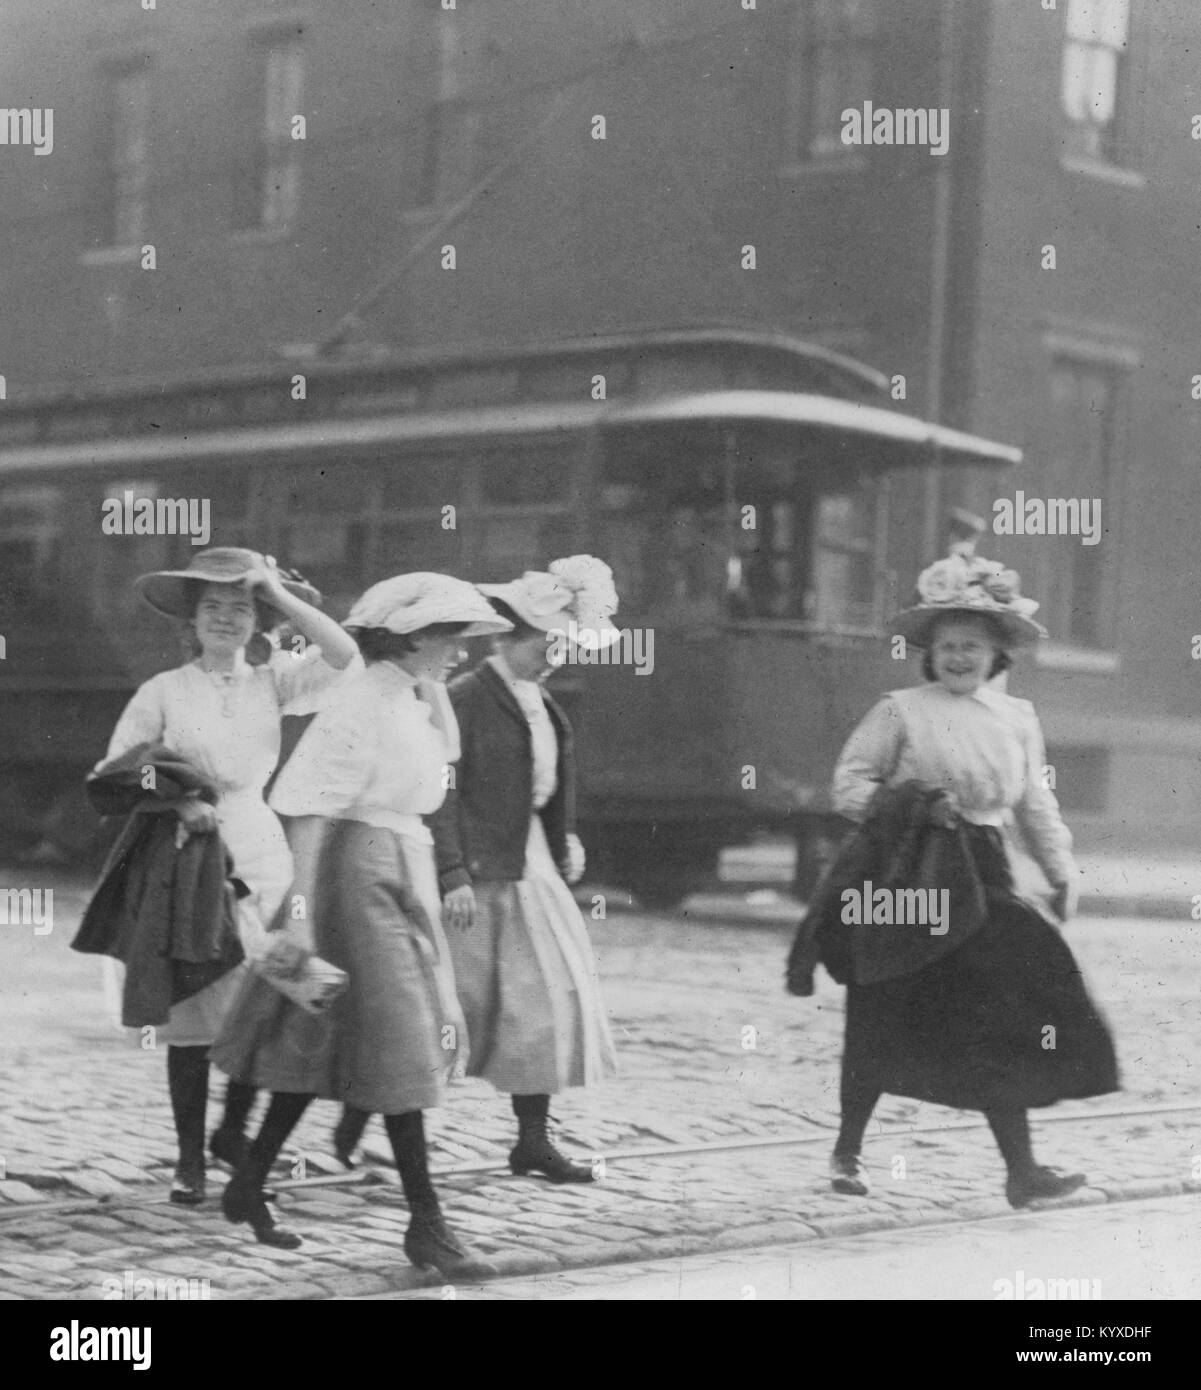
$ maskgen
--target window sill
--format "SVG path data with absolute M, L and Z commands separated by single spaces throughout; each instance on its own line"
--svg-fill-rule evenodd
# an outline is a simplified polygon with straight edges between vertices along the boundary
M 141 255 L 141 245 L 124 245 L 89 249 L 80 253 L 79 264 L 85 266 L 124 265 L 137 262 Z
M 1121 656 L 1116 652 L 1055 643 L 1046 643 L 1035 648 L 1036 665 L 1047 669 L 1099 674 L 1115 674 L 1121 667 Z
M 1061 167 L 1065 172 L 1079 174 L 1099 181 L 1130 188 L 1143 188 L 1146 184 L 1146 176 L 1141 172 L 1112 164 L 1100 159 L 1068 154 L 1064 154 L 1060 161 Z
M 801 161 L 795 161 L 782 164 L 778 170 L 778 178 L 808 178 L 818 176 L 856 174 L 866 172 L 869 166 L 867 157 L 861 153 L 857 152 L 842 156 L 814 157 Z

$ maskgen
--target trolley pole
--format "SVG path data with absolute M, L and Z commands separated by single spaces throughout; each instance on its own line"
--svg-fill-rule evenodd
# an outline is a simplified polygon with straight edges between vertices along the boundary
M 934 424 L 943 424 L 945 353 L 951 218 L 951 170 L 955 155 L 953 147 L 938 161 L 934 176 L 933 225 L 927 347 L 927 371 L 926 416 Z M 939 37 L 937 57 L 936 100 L 938 106 L 953 111 L 955 94 L 953 63 L 956 0 L 942 0 L 939 15 Z M 932 462 L 925 471 L 924 496 L 923 554 L 930 560 L 940 553 L 942 525 L 941 518 L 942 468 L 940 451 L 936 446 Z

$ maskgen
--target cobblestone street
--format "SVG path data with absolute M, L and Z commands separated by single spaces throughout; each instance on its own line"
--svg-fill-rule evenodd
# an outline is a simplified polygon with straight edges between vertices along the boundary
M 514 1125 L 505 1099 L 477 1081 L 459 1083 L 446 1110 L 430 1116 L 434 1164 L 447 1213 L 455 1226 L 510 1275 L 729 1250 L 1004 1213 L 1001 1162 L 979 1116 L 888 1098 L 864 1151 L 875 1183 L 871 1197 L 857 1200 L 829 1193 L 824 1167 L 836 1120 L 842 991 L 822 975 L 813 999 L 790 999 L 781 984 L 786 932 L 622 912 L 592 925 L 623 1068 L 623 1076 L 592 1093 L 568 1092 L 553 1103 L 564 1150 L 604 1162 L 603 1182 L 568 1190 L 510 1176 L 505 1163 Z M 313 1105 L 277 1175 L 280 1213 L 306 1240 L 297 1253 L 270 1250 L 221 1219 L 216 1194 L 226 1174 L 214 1164 L 207 1205 L 193 1212 L 166 1203 L 175 1150 L 161 1051 L 141 1051 L 134 1036 L 113 1025 L 104 998 L 101 963 L 68 950 L 82 898 L 80 885 L 58 885 L 53 933 L 8 927 L 0 938 L 3 986 L 0 1086 L 5 1177 L 0 1184 L 0 1297 L 100 1298 L 108 1278 L 204 1279 L 209 1298 L 313 1298 L 375 1294 L 439 1283 L 408 1265 L 401 1247 L 407 1216 L 378 1121 L 368 1131 L 365 1168 L 347 1176 L 330 1154 L 331 1104 Z M 1117 1037 L 1124 1092 L 1035 1114 L 1036 1146 L 1045 1161 L 1089 1172 L 1092 1183 L 1071 1200 L 1079 1205 L 1201 1189 L 1201 1092 L 1197 1072 L 1194 923 L 1086 917 L 1067 932 Z

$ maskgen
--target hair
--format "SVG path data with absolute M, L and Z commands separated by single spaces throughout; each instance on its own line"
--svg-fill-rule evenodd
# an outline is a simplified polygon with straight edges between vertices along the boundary
M 1013 666 L 1013 657 L 1004 644 L 1004 633 L 989 613 L 966 615 L 971 620 L 982 621 L 988 626 L 998 647 L 987 675 L 989 681 Z M 934 683 L 937 679 L 933 664 L 933 645 L 938 628 L 948 622 L 963 620 L 964 614 L 949 615 L 936 617 L 927 630 L 927 645 L 922 654 L 921 670 L 926 681 Z
M 493 597 L 488 600 L 500 617 L 507 620 L 513 624 L 512 631 L 506 631 L 494 634 L 492 640 L 494 645 L 504 645 L 522 641 L 534 636 L 543 637 L 547 635 L 543 630 L 534 627 L 522 620 L 512 608 L 503 600 Z
M 356 642 L 367 664 L 413 654 L 419 649 L 414 639 L 421 636 L 439 638 L 458 636 L 470 625 L 465 622 L 448 623 L 434 623 L 407 634 L 397 634 L 385 628 L 356 628 L 347 630 Z

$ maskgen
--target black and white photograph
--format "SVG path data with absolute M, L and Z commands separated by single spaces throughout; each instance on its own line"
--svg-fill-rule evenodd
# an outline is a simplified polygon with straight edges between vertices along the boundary
M 0 1302 L 39 1304 L 34 1359 L 217 1370 L 222 1325 L 177 1307 L 170 1349 L 152 1350 L 150 1303 L 662 1302 L 962 1305 L 989 1364 L 1151 1362 L 1157 1322 L 1201 1290 L 1201 5 L 1169 0 L 0 0 Z

